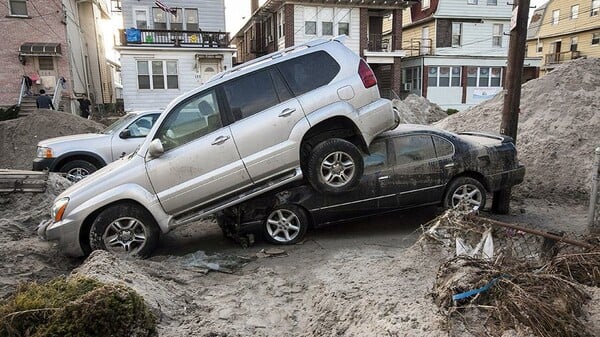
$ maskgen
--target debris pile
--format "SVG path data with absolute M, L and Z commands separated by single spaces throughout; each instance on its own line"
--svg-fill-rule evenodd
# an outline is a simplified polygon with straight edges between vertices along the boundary
M 4 121 L 0 121 L 0 151 L 3 155 L 0 158 L 0 169 L 31 169 L 32 165 L 32 161 L 36 155 L 36 147 L 38 142 L 50 138 L 85 133 L 91 133 L 100 131 L 106 128 L 102 124 L 82 118 L 78 116 L 64 112 L 42 109 L 26 116 L 23 116 L 16 119 Z
M 412 94 L 409 94 L 404 100 L 394 99 L 393 104 L 394 108 L 398 111 L 400 118 L 400 123 L 405 124 L 430 124 L 440 120 L 448 116 L 446 112 L 436 104 L 429 101 L 426 98 Z
M 589 184 L 592 167 L 594 149 L 600 145 L 600 99 L 600 59 L 578 59 L 560 66 L 543 77 L 525 83 L 522 88 L 517 145 L 519 152 L 519 160 L 525 164 L 527 171 L 524 182 L 514 190 L 522 196 L 546 199 L 559 202 L 564 200 L 587 199 L 589 194 Z M 499 132 L 504 95 L 500 93 L 492 99 L 467 110 L 454 114 L 434 125 L 452 131 L 476 131 Z

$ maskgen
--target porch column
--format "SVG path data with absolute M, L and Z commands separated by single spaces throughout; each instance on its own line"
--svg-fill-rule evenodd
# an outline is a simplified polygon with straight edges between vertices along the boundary
M 402 50 L 402 9 L 393 9 L 392 32 L 392 50 L 394 51 L 398 50 Z
M 468 83 L 467 78 L 467 66 L 462 66 L 462 71 L 461 69 L 462 75 L 461 79 L 462 93 L 462 98 L 461 103 L 465 104 L 466 103 L 467 95 L 467 87 Z
M 399 96 L 399 95 L 401 91 L 401 83 L 402 75 L 401 58 L 399 57 L 394 57 L 394 63 L 392 64 L 391 71 L 392 71 L 391 78 L 391 88 L 395 94 Z
M 359 17 L 360 32 L 359 39 L 359 55 L 364 58 L 364 50 L 366 50 L 368 45 L 368 33 L 367 35 L 369 19 L 368 13 L 368 9 L 362 7 L 358 9 L 360 10 Z
M 294 45 L 294 4 L 284 4 L 284 22 L 285 28 L 284 26 L 285 34 L 285 48 L 290 47 Z
M 426 98 L 427 98 L 428 82 L 428 66 L 423 66 L 422 88 L 422 96 Z

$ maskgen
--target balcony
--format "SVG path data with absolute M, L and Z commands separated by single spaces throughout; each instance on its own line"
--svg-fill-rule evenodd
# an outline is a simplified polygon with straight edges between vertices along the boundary
M 568 52 L 563 52 L 548 54 L 545 55 L 545 63 L 546 65 L 557 64 L 567 61 L 576 59 L 581 57 L 581 55 L 579 51 L 566 51 Z
M 392 51 L 392 45 L 393 35 L 389 34 L 384 35 L 378 34 L 369 34 L 369 37 L 367 46 L 367 50 L 371 52 L 388 52 Z
M 229 48 L 229 33 L 225 32 L 193 31 L 161 30 L 149 29 L 128 29 L 124 30 L 120 30 L 120 46 L 166 46 L 183 47 L 187 46 L 191 47 L 212 48 Z

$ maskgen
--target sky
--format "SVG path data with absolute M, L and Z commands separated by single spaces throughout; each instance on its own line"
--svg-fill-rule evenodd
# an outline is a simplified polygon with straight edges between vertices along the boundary
M 225 0 L 226 26 L 226 30 L 232 34 L 238 33 L 237 32 L 249 18 L 250 16 L 250 0 Z M 539 6 L 547 2 L 549 0 L 530 0 L 530 6 Z M 260 0 L 259 3 L 261 5 L 266 1 L 264 0 Z M 530 9 L 530 17 L 533 12 L 534 9 Z

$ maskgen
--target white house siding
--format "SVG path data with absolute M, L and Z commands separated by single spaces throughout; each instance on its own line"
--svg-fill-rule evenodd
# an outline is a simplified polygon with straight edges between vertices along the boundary
M 510 36 L 506 35 L 502 35 L 502 47 L 497 47 L 492 45 L 493 37 L 493 28 L 494 24 L 503 24 L 503 32 L 509 33 L 510 21 L 490 20 L 484 20 L 483 23 L 462 22 L 462 41 L 460 47 L 454 47 L 436 48 L 436 55 L 460 55 L 483 56 L 507 56 L 509 40 Z M 458 18 L 456 21 L 460 21 Z
M 141 50 L 138 48 L 121 49 L 122 83 L 123 87 L 124 107 L 126 111 L 165 108 L 171 100 L 191 90 L 199 87 L 201 83 L 197 75 L 196 58 L 196 54 L 201 54 L 205 55 L 211 53 L 223 55 L 222 66 L 222 70 L 232 68 L 232 55 L 234 50 L 179 50 Z M 177 60 L 178 64 L 178 89 L 138 89 L 137 68 L 137 60 Z
M 171 0 L 163 2 L 170 7 L 179 8 L 198 8 L 198 18 L 199 28 L 205 31 L 221 31 L 225 32 L 225 9 L 224 0 Z M 153 0 L 121 0 L 124 28 L 135 27 L 135 22 L 133 17 L 134 9 L 144 8 L 148 10 L 148 24 L 150 29 L 152 29 L 151 7 L 156 7 Z
M 505 19 L 510 19 L 512 11 L 512 5 L 507 4 L 508 2 L 512 3 L 512 1 L 501 0 L 497 0 L 497 5 L 487 5 L 487 0 L 478 0 L 478 5 L 471 5 L 467 4 L 467 0 L 440 0 L 437 11 L 435 15 L 436 18 L 481 18 L 488 19 L 492 18 Z
M 345 14 L 349 8 L 347 7 L 340 7 L 330 6 L 326 7 L 322 6 L 314 6 L 294 5 L 294 44 L 301 44 L 317 38 L 330 38 L 337 35 L 338 31 L 338 24 L 342 18 L 343 18 L 349 22 L 349 35 L 345 42 L 346 46 L 358 54 L 360 50 L 360 13 L 359 8 L 352 8 L 347 16 Z M 333 36 L 322 36 L 321 31 L 321 21 L 319 17 L 322 8 L 333 8 L 334 12 L 333 17 Z M 305 35 L 305 8 L 310 7 L 316 9 L 317 16 L 314 21 L 317 21 L 317 35 Z

